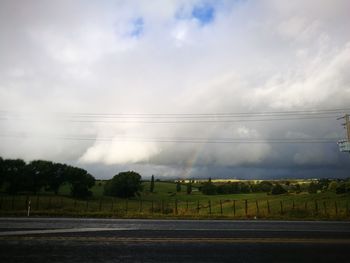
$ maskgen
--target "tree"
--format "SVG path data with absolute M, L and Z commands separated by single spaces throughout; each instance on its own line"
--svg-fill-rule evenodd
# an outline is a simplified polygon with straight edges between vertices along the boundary
M 26 190 L 36 193 L 42 188 L 49 184 L 48 183 L 52 174 L 52 171 L 53 163 L 49 161 L 37 160 L 35 160 L 26 165 L 25 172 L 28 177 L 28 180 L 26 186 Z
M 339 184 L 337 188 L 336 189 L 336 194 L 341 194 L 350 193 L 350 182 L 344 182 L 340 184 Z
M 0 189 L 5 181 L 5 172 L 4 165 L 4 161 L 0 156 Z
M 273 184 L 271 182 L 267 181 L 263 181 L 259 183 L 260 188 L 262 192 L 270 192 L 272 190 Z
M 110 180 L 105 184 L 105 188 L 104 191 L 105 195 L 115 196 L 125 198 L 132 197 L 139 193 L 142 189 L 141 180 L 141 175 L 133 171 L 130 171 L 126 172 L 122 172 L 116 175 Z
M 249 184 L 243 183 L 239 183 L 240 189 L 240 193 L 250 193 L 250 191 L 251 189 Z
M 310 184 L 309 183 L 308 192 L 312 194 L 317 193 L 317 192 L 319 189 L 319 187 L 316 183 L 312 182 Z
M 201 192 L 206 195 L 215 195 L 217 192 L 217 188 L 211 181 L 210 179 L 208 182 L 203 183 L 202 187 L 201 188 Z
M 49 177 L 48 178 L 48 183 L 49 189 L 53 191 L 57 196 L 58 192 L 58 191 L 61 185 L 68 180 L 69 180 L 68 175 L 69 170 L 67 165 L 58 163 L 56 163 L 52 165 L 51 169 L 51 173 Z
M 66 172 L 67 180 L 71 185 L 71 195 L 74 197 L 82 198 L 86 198 L 92 196 L 92 192 L 88 189 L 95 185 L 95 179 L 92 175 L 88 174 L 86 170 L 83 169 L 70 166 L 67 166 Z
M 272 196 L 273 195 L 277 195 L 287 193 L 287 190 L 282 187 L 281 185 L 277 183 L 277 184 L 274 185 L 271 191 Z
M 338 188 L 338 183 L 335 181 L 333 181 L 329 183 L 328 188 L 329 191 L 336 192 L 337 186 Z
M 178 181 L 177 180 L 176 187 L 176 192 L 181 192 L 181 183 Z
M 154 189 L 154 175 L 152 175 L 151 179 L 150 188 L 150 192 L 153 193 Z
M 187 186 L 186 190 L 187 194 L 191 194 L 192 190 L 192 184 L 190 181 L 188 184 L 187 182 Z
M 27 182 L 27 177 L 26 177 L 24 172 L 26 164 L 23 160 L 19 159 L 4 159 L 3 162 L 4 180 L 7 184 L 6 189 L 7 193 L 14 194 L 25 189 L 25 186 Z

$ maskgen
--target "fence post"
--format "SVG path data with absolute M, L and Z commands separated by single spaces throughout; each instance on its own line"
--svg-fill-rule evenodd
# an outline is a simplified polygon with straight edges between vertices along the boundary
M 335 212 L 337 216 L 338 214 L 338 210 L 337 201 L 335 201 Z
M 258 201 L 256 198 L 256 211 L 257 217 L 259 214 L 259 208 Z
M 233 200 L 233 211 L 235 217 L 236 214 L 236 200 Z
M 222 200 L 220 200 L 220 213 L 222 216 L 223 213 Z
M 29 198 L 27 209 L 27 217 L 31 216 L 30 215 L 31 205 L 31 201 Z
M 177 216 L 178 212 L 178 208 L 177 199 L 175 199 L 175 213 Z
M 209 214 L 211 214 L 211 201 L 209 200 L 208 202 Z
M 248 201 L 246 198 L 245 203 L 245 214 L 247 217 L 248 211 Z
M 268 215 L 271 213 L 270 208 L 269 200 L 267 200 L 267 211 Z
M 284 212 L 283 207 L 283 202 L 284 201 L 280 200 L 280 210 L 281 216 Z
M 140 199 L 139 204 L 139 212 L 141 213 L 142 212 L 142 208 L 143 204 L 142 199 Z
M 189 207 L 188 200 L 186 200 L 186 212 L 187 212 Z

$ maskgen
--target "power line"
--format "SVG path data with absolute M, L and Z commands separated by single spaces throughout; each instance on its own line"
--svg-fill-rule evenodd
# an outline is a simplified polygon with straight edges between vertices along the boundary
M 171 138 L 163 137 L 154 138 L 136 137 L 92 137 L 70 136 L 37 136 L 15 135 L 9 135 L 1 134 L 0 137 L 5 138 L 24 139 L 28 138 L 45 139 L 74 140 L 72 141 L 90 141 L 123 142 L 145 142 L 168 143 L 183 143 L 224 144 L 250 144 L 273 143 L 294 143 L 298 144 L 311 143 L 335 143 L 339 138 L 280 138 L 276 139 L 248 138 L 205 138 L 183 137 L 175 137 Z
M 88 117 L 117 118 L 186 118 L 191 118 L 232 117 L 240 117 L 269 116 L 298 115 L 309 115 L 340 114 L 350 110 L 350 108 L 339 108 L 335 109 L 311 109 L 305 110 L 283 111 L 273 111 L 251 112 L 221 113 L 90 113 L 92 112 L 86 113 L 52 113 L 50 114 L 56 116 L 75 117 Z M 37 113 L 20 112 L 0 110 L 0 114 L 9 116 L 18 114 L 22 115 L 26 115 L 37 114 Z
M 175 120 L 139 120 L 139 118 L 130 118 L 121 120 L 117 119 L 112 120 L 101 118 L 103 119 L 58 119 L 54 121 L 64 122 L 79 123 L 133 123 L 148 124 L 146 123 L 153 124 L 172 124 L 185 123 L 189 124 L 198 123 L 224 123 L 247 122 L 253 122 L 276 121 L 310 120 L 315 119 L 334 119 L 337 115 L 323 116 L 318 115 L 316 116 L 290 116 L 283 118 L 273 118 L 239 119 L 208 119 L 204 120 L 200 119 L 187 120 L 182 118 L 179 118 Z M 31 121 L 35 120 L 46 121 L 53 121 L 52 119 L 34 119 L 16 118 L 0 117 L 0 121 Z

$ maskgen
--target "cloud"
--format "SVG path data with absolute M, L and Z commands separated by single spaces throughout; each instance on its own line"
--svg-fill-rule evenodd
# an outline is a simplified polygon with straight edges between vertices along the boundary
M 147 162 L 151 156 L 159 152 L 159 151 L 154 144 L 145 142 L 139 142 L 117 141 L 111 141 L 113 142 L 101 143 L 97 143 L 88 149 L 80 159 L 79 161 L 89 163 L 93 163 L 100 162 L 108 165 L 113 164 L 123 164 L 134 163 Z
M 154 118 L 160 123 L 130 117 L 126 119 L 101 118 L 102 114 L 226 113 L 283 111 L 287 110 L 347 108 L 350 100 L 350 35 L 348 11 L 350 7 L 348 1 L 279 1 L 275 0 L 253 1 L 158 1 L 150 3 L 142 1 L 90 2 L 53 1 L 48 4 L 44 1 L 2 1 L 0 5 L 0 87 L 1 120 L 0 127 L 2 135 L 16 135 L 16 138 L 0 137 L 0 154 L 4 157 L 32 159 L 40 158 L 77 163 L 93 171 L 100 177 L 109 177 L 120 169 L 136 169 L 147 176 L 157 173 L 164 176 L 261 176 L 314 175 L 315 171 L 334 169 L 337 174 L 344 175 L 349 166 L 347 156 L 338 152 L 337 144 L 288 144 L 270 143 L 275 138 L 337 138 L 345 136 L 336 118 L 303 120 L 255 121 L 197 123 L 167 123 L 169 119 Z M 257 139 L 260 143 L 209 143 L 215 138 Z M 170 138 L 203 138 L 200 143 L 180 143 Z M 67 137 L 88 138 L 90 140 L 74 140 Z M 94 118 L 85 115 L 95 114 Z

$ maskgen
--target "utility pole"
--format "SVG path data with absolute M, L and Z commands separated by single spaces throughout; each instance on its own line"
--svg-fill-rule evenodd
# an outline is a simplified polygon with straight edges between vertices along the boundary
M 345 123 L 343 124 L 345 127 L 347 131 L 347 139 L 349 143 L 350 141 L 350 115 L 348 114 L 347 113 L 344 117 L 345 119 Z
M 345 114 L 343 117 L 337 118 L 340 119 L 345 119 L 345 123 L 342 124 L 346 130 L 347 138 L 348 139 L 345 139 L 338 141 L 339 148 L 341 152 L 349 152 L 350 154 L 350 116 L 349 114 Z

